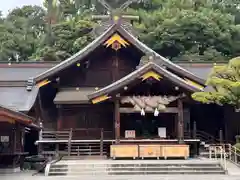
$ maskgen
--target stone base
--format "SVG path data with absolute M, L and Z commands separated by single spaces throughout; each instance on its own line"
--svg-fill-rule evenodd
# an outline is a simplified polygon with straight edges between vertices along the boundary
M 21 171 L 20 168 L 21 167 L 16 167 L 18 168 L 0 168 L 0 174 L 7 174 L 16 173 Z

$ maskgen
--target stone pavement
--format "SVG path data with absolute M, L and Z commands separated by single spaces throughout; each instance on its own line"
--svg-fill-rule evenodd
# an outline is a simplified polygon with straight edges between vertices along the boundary
M 160 176 L 152 175 L 154 176 L 149 175 L 145 176 L 138 175 L 126 176 L 90 176 L 70 177 L 66 177 L 62 176 L 60 177 L 54 176 L 46 177 L 42 175 L 32 176 L 33 172 L 27 172 L 23 173 L 20 173 L 12 175 L 0 175 L 0 180 L 147 180 L 145 179 L 152 180 L 240 180 L 240 175 L 168 175 Z

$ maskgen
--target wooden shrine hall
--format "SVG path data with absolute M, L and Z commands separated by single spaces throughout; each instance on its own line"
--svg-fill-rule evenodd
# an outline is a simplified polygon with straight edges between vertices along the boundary
M 34 88 L 39 88 L 37 99 L 39 107 L 42 130 L 37 143 L 39 147 L 39 153 L 45 154 L 76 155 L 105 155 L 112 158 L 125 157 L 139 158 L 150 157 L 181 157 L 185 158 L 198 153 L 197 148 L 200 140 L 195 137 L 192 130 L 196 129 L 192 119 L 196 119 L 201 112 L 194 113 L 201 106 L 191 99 L 191 93 L 205 90 L 204 80 L 185 69 L 164 58 L 141 42 L 129 30 L 125 29 L 120 17 L 114 17 L 114 22 L 98 37 L 75 55 L 42 73 L 28 80 L 27 91 L 31 92 Z
M 131 23 L 136 17 L 124 15 L 120 13 L 114 14 L 114 9 L 104 4 L 110 14 L 97 17 L 102 23 L 93 29 L 95 39 L 77 53 L 62 62 L 42 62 L 0 63 L 0 161 L 10 160 L 7 166 L 16 166 L 19 159 L 27 154 L 32 155 L 38 153 L 45 156 L 97 157 L 118 158 L 185 158 L 198 155 L 199 146 L 201 141 L 218 138 L 221 131 L 223 139 L 228 143 L 235 140 L 235 135 L 240 133 L 239 117 L 231 108 L 214 104 L 202 104 L 194 101 L 191 97 L 192 93 L 202 91 L 208 91 L 212 89 L 205 86 L 205 82 L 214 64 L 187 62 L 174 63 L 159 54 L 140 41 Z M 128 0 L 118 10 L 124 10 L 130 4 L 139 0 Z
M 13 170 L 14 171 L 19 171 L 24 159 L 30 152 L 29 147 L 35 143 L 33 141 L 31 145 L 31 137 L 29 139 L 29 136 L 33 136 L 36 134 L 36 138 L 39 130 L 40 129 L 38 125 L 34 124 L 35 120 L 35 119 L 25 114 L 12 109 L 7 108 L 2 106 L 0 106 L 0 169 L 4 169 L 8 168 Z

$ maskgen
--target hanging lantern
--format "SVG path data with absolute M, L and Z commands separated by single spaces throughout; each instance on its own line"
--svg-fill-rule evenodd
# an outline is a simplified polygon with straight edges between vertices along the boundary
M 155 108 L 154 115 L 155 117 L 159 115 L 159 112 L 157 108 Z
M 143 108 L 141 110 L 141 116 L 145 116 L 145 112 Z

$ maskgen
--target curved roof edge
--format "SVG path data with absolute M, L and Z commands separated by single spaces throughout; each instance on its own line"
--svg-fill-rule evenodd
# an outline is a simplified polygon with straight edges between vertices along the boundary
M 89 44 L 77 53 L 72 56 L 64 61 L 44 72 L 33 78 L 34 83 L 44 80 L 50 77 L 64 69 L 80 61 L 101 44 L 105 42 L 114 32 L 118 32 L 121 35 L 133 45 L 141 51 L 146 54 L 147 54 L 151 53 L 154 57 L 159 59 L 164 66 L 166 66 L 173 71 L 175 71 L 190 79 L 195 81 L 204 86 L 205 82 L 206 81 L 198 77 L 194 74 L 165 58 L 160 55 L 156 52 L 140 41 L 126 30 L 121 25 L 117 24 L 114 24 L 108 28 L 104 33 Z
M 122 78 L 115 82 L 93 93 L 88 95 L 89 100 L 90 99 L 93 99 L 98 97 L 102 95 L 108 94 L 118 89 L 127 85 L 132 82 L 137 78 L 141 76 L 149 71 L 153 70 L 157 72 L 161 75 L 174 82 L 183 88 L 184 88 L 192 92 L 203 91 L 203 89 L 198 87 L 193 86 L 189 84 L 183 79 L 165 69 L 158 65 L 152 62 L 150 62 L 142 66 L 138 69 Z

